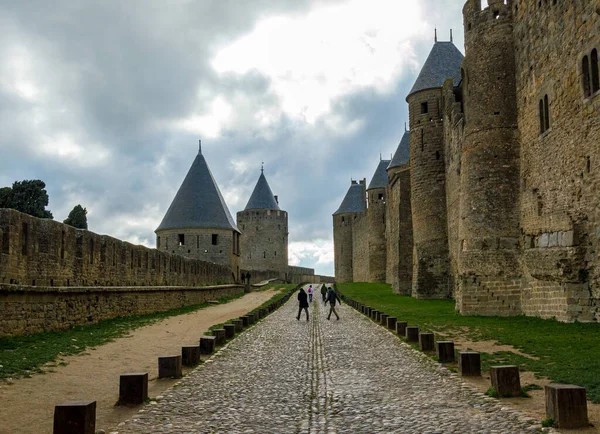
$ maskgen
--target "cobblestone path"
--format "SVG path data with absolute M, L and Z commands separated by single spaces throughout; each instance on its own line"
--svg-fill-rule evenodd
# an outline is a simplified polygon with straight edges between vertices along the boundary
M 384 433 L 535 433 L 533 422 L 519 413 L 501 407 L 498 402 L 474 391 L 456 376 L 405 344 L 396 337 L 346 305 L 337 309 L 342 319 L 327 321 L 327 310 L 316 297 L 310 308 L 310 321 L 296 320 L 297 302 L 293 297 L 287 304 L 258 324 L 244 332 L 205 364 L 194 371 L 163 396 L 148 405 L 133 418 L 112 431 L 120 433 Z

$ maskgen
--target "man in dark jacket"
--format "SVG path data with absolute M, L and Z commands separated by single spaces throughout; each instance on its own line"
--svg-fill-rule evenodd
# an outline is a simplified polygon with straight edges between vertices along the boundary
M 330 306 L 329 316 L 328 314 L 327 320 L 330 320 L 330 317 L 333 312 L 337 318 L 337 320 L 339 320 L 339 316 L 336 311 L 335 309 L 336 299 L 341 305 L 341 301 L 336 293 L 332 288 L 333 287 L 329 287 L 329 290 L 328 290 L 326 303 L 329 302 Z
M 297 317 L 297 321 L 298 319 L 299 321 L 302 310 L 303 309 L 304 309 L 306 313 L 306 319 L 308 322 L 309 318 L 308 308 L 309 306 L 307 293 L 305 292 L 303 287 L 301 287 L 298 296 L 299 305 L 299 309 Z
M 327 287 L 323 284 L 321 288 L 322 299 L 323 303 L 326 303 Z

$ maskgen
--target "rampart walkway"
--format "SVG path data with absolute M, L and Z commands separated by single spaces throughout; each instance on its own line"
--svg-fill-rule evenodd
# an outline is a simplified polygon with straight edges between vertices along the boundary
M 234 340 L 210 361 L 192 373 L 152 405 L 148 406 L 132 419 L 116 429 L 120 433 L 181 433 L 204 432 L 243 433 L 374 433 L 383 432 L 406 433 L 525 433 L 534 431 L 530 421 L 519 413 L 504 409 L 495 401 L 473 391 L 456 376 L 403 343 L 396 337 L 345 305 L 338 309 L 342 319 L 327 321 L 325 308 L 318 297 L 312 304 L 310 321 L 296 320 L 297 304 L 295 299 Z

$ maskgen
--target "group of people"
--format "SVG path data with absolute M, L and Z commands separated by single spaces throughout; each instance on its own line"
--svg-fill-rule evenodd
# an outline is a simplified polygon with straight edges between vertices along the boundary
M 321 292 L 323 304 L 325 305 L 329 302 L 330 308 L 329 313 L 326 320 L 330 320 L 331 314 L 333 313 L 339 321 L 339 316 L 335 309 L 336 301 L 341 304 L 341 301 L 332 287 L 327 288 L 323 283 L 321 288 Z M 306 292 L 303 287 L 301 287 L 298 295 L 299 307 L 297 318 L 299 320 L 303 309 L 306 314 L 306 320 L 309 321 L 309 313 L 308 311 L 309 303 L 312 302 L 314 290 L 311 284 Z

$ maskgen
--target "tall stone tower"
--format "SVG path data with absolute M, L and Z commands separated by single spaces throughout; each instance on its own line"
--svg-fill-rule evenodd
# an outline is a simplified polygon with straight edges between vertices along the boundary
M 386 282 L 386 241 L 385 237 L 386 227 L 386 190 L 388 179 L 386 170 L 390 163 L 390 160 L 381 160 L 378 165 L 376 170 L 367 189 L 368 206 L 367 210 L 368 226 L 369 260 L 369 282 Z
M 502 0 L 488 0 L 489 8 L 481 10 L 481 0 L 469 0 L 464 7 L 465 47 L 467 55 L 462 65 L 462 83 L 465 123 L 461 160 L 461 189 L 459 236 L 460 245 L 458 266 L 460 279 L 472 283 L 466 276 L 478 276 L 484 278 L 518 278 L 520 274 L 518 260 L 520 233 L 519 209 L 520 181 L 520 149 L 517 124 L 517 104 L 515 78 L 515 49 L 513 39 L 513 24 L 511 7 Z
M 240 234 L 200 149 L 194 161 L 162 221 L 156 231 L 156 245 L 158 250 L 166 251 L 187 257 L 230 266 L 236 279 L 239 279 L 239 270 Z
M 365 204 L 365 179 L 358 182 L 352 179 L 350 187 L 337 211 L 333 215 L 334 254 L 335 272 L 335 278 L 338 283 L 353 282 L 353 226 L 358 214 L 364 214 L 366 209 Z
M 288 264 L 288 213 L 280 209 L 277 197 L 273 195 L 272 191 L 264 175 L 265 170 L 261 169 L 261 173 L 251 196 L 244 210 L 237 213 L 237 224 L 243 235 L 241 241 L 241 270 L 263 270 L 287 272 Z
M 387 268 L 386 279 L 392 286 L 393 291 L 405 295 L 411 294 L 412 288 L 413 260 L 413 245 L 410 173 L 410 133 L 406 130 L 387 169 L 388 179 L 387 192 L 386 221 Z
M 413 296 L 417 298 L 449 298 L 452 285 L 449 269 L 449 258 L 447 228 L 447 214 L 445 184 L 444 137 L 442 110 L 442 87 L 446 78 L 453 78 L 457 83 L 460 79 L 460 68 L 463 56 L 452 42 L 438 42 L 436 37 L 435 43 L 420 73 L 407 98 L 409 106 L 410 130 L 410 174 L 414 246 L 413 263 Z

